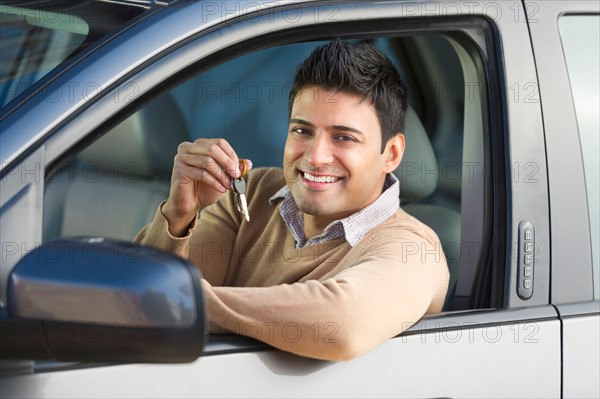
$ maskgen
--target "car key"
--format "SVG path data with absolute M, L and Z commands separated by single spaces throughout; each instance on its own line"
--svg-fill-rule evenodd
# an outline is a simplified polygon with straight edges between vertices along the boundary
M 246 188 L 246 182 L 244 178 L 240 176 L 240 178 L 232 180 L 232 188 L 235 194 L 235 199 L 238 211 L 244 215 L 247 222 L 249 222 L 249 214 L 247 206 L 247 202 L 245 194 Z
M 248 223 L 250 219 L 247 205 L 247 201 L 245 193 L 246 189 L 246 182 L 244 176 L 246 173 L 246 165 L 244 161 L 240 159 L 240 164 L 244 166 L 241 174 L 239 178 L 232 180 L 232 188 L 235 194 L 235 200 L 238 211 L 243 214 Z

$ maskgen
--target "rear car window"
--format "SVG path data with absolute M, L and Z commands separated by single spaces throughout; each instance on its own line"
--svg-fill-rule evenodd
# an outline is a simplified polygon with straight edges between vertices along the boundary
M 600 163 L 599 159 L 600 151 L 600 122 L 598 110 L 600 109 L 600 78 L 598 74 L 600 67 L 600 15 L 569 15 L 559 18 L 559 28 L 566 61 L 575 109 L 583 158 L 591 233 L 593 264 L 594 298 L 598 299 L 600 295 L 600 184 Z

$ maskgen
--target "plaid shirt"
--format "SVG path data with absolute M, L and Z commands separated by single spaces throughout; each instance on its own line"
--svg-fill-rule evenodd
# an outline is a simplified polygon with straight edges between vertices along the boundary
M 382 223 L 394 214 L 399 206 L 399 180 L 392 174 L 388 174 L 384 183 L 383 193 L 373 203 L 361 210 L 343 219 L 335 221 L 329 224 L 320 235 L 311 238 L 307 240 L 305 236 L 303 214 L 298 208 L 287 186 L 283 187 L 268 200 L 272 204 L 277 200 L 283 198 L 279 210 L 284 221 L 296 240 L 296 248 L 318 244 L 343 237 L 352 246 L 356 245 L 370 229 Z

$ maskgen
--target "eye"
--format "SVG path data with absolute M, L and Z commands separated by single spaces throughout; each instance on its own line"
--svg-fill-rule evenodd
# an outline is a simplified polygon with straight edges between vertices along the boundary
M 291 133 L 293 133 L 301 135 L 310 135 L 311 133 L 308 129 L 301 127 L 292 127 L 290 130 Z
M 353 136 L 347 135 L 341 134 L 343 135 L 340 135 L 336 136 L 336 139 L 340 141 L 349 142 L 357 142 L 357 141 Z

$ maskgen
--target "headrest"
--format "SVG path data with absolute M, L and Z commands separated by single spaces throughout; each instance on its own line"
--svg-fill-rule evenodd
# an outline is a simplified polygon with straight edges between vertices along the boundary
M 168 94 L 165 94 L 149 103 L 115 127 L 82 152 L 79 156 L 84 162 L 91 163 L 103 170 L 109 170 L 120 174 L 145 178 L 168 178 L 172 172 L 173 162 L 179 143 L 190 139 L 183 115 L 172 97 Z
M 406 146 L 402 160 L 400 164 L 394 173 L 400 182 L 400 198 L 405 201 L 419 200 L 427 197 L 435 191 L 438 180 L 438 167 L 433 149 L 428 136 L 418 116 L 410 106 L 407 112 L 405 130 L 404 134 L 405 138 Z

